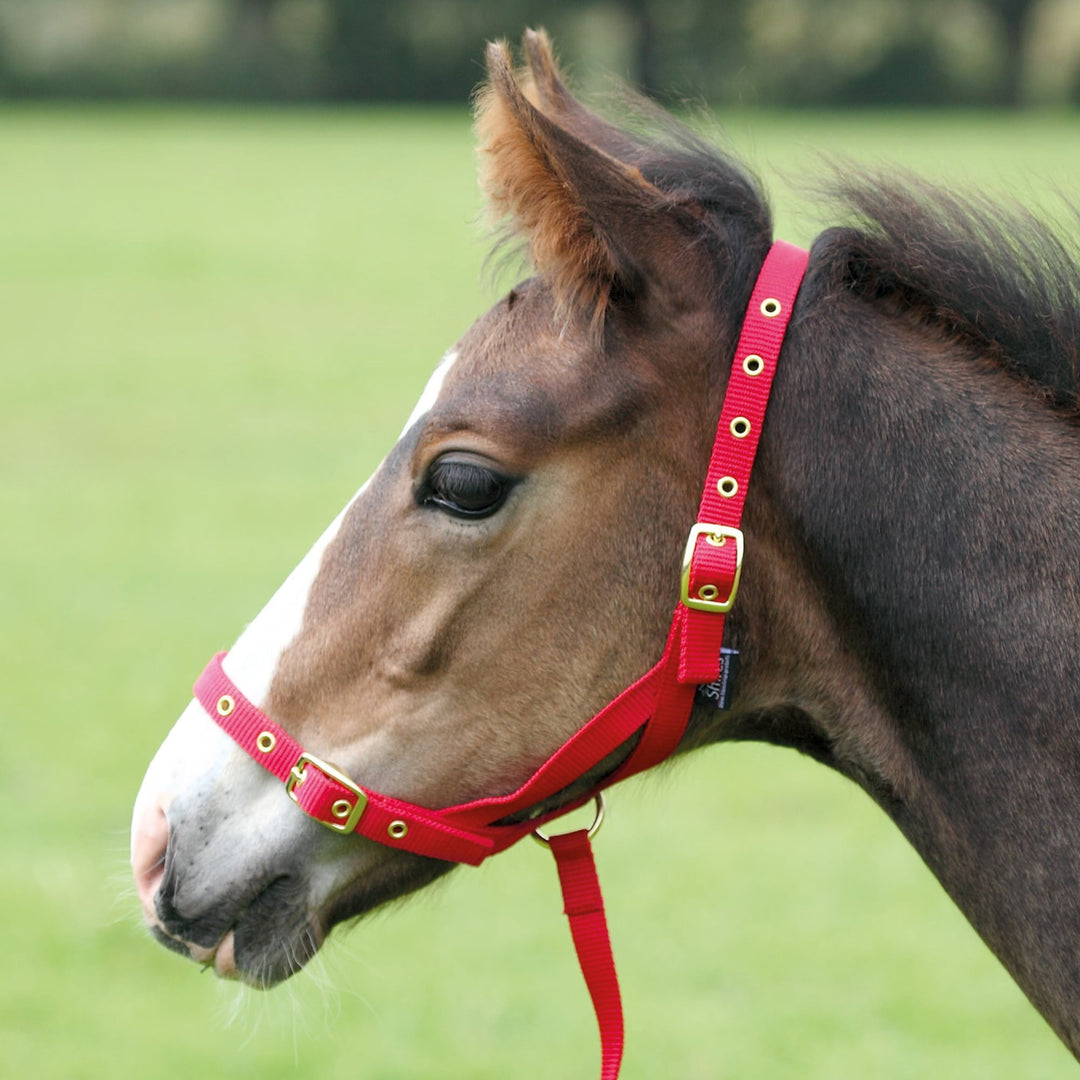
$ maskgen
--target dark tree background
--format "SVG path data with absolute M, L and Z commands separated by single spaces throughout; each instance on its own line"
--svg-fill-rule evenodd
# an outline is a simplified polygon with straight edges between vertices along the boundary
M 1049 0 L 688 0 L 0 0 L 0 93 L 10 97 L 141 97 L 240 100 L 356 101 L 463 101 L 481 77 L 483 41 L 503 36 L 517 41 L 524 26 L 546 26 L 571 68 L 587 74 L 604 69 L 665 100 L 687 96 L 720 104 L 736 100 L 788 105 L 1022 105 L 1031 100 L 1076 101 L 1080 77 L 1080 4 Z M 1060 69 L 1053 79 L 1037 78 L 1053 65 Z M 1055 50 L 1051 66 L 1044 55 L 1049 41 Z

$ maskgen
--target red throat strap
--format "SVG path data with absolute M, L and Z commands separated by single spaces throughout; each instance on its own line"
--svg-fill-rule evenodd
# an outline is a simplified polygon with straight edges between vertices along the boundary
M 254 759 L 285 783 L 287 792 L 302 810 L 330 828 L 431 857 L 475 865 L 563 813 L 592 799 L 599 789 L 660 762 L 676 749 L 686 729 L 698 684 L 714 684 L 720 675 L 724 622 L 740 587 L 744 548 L 741 518 L 777 361 L 808 258 L 805 251 L 779 240 L 772 246 L 755 284 L 737 347 L 697 519 L 686 543 L 680 595 L 663 655 L 655 666 L 605 707 L 561 747 L 515 792 L 435 811 L 364 788 L 329 763 L 304 750 L 298 742 L 245 697 L 224 671 L 222 653 L 213 659 L 195 684 L 194 693 L 209 715 Z M 622 1055 L 623 1024 L 618 985 L 588 834 L 577 832 L 551 838 L 575 945 L 599 1022 L 602 1046 L 602 1080 L 616 1080 Z M 617 771 L 569 805 L 533 819 L 527 812 L 585 775 L 635 734 L 639 736 L 634 751 Z M 512 814 L 528 818 L 514 824 L 499 824 Z

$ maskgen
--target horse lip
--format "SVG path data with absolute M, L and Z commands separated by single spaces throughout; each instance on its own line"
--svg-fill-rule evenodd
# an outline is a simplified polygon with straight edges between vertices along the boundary
M 182 940 L 167 933 L 159 923 L 153 922 L 148 925 L 149 932 L 159 944 L 171 951 L 188 958 L 192 958 L 191 947 Z
M 211 948 L 203 947 L 184 940 L 169 933 L 157 920 L 148 925 L 149 932 L 159 944 L 166 948 L 202 965 L 204 969 L 213 966 L 217 970 L 217 955 L 224 940 Z M 225 937 L 231 936 L 231 929 Z
M 217 976 L 224 979 L 244 982 L 254 987 L 261 987 L 266 984 L 256 981 L 237 968 L 235 960 L 233 931 L 229 930 L 217 945 L 209 949 L 188 943 L 170 935 L 159 925 L 155 924 L 149 928 L 152 936 L 164 947 L 188 958 L 201 965 L 204 971 L 212 969 Z
M 229 930 L 215 949 L 213 955 L 206 963 L 212 965 L 216 975 L 221 978 L 246 981 L 238 970 L 235 961 L 235 942 L 233 930 Z

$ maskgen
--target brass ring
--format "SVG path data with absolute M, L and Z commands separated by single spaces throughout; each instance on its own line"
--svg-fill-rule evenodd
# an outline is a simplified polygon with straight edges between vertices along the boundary
M 737 479 L 731 476 L 724 476 L 719 479 L 717 483 L 717 490 L 720 495 L 725 498 L 732 498 L 738 493 L 739 487 Z
M 782 306 L 778 299 L 770 297 L 763 300 L 760 306 L 760 310 L 762 315 L 767 318 L 773 318 L 780 314 Z
M 258 750 L 267 754 L 273 751 L 276 745 L 276 737 L 272 732 L 263 730 L 257 737 L 256 742 Z
M 235 710 L 235 701 L 232 696 L 227 694 L 221 696 L 216 703 L 216 710 L 219 715 L 223 717 L 229 716 Z
M 603 821 L 605 812 L 605 801 L 603 793 L 599 792 L 594 798 L 596 809 L 593 821 L 588 828 L 587 837 L 591 840 L 597 833 Z M 538 828 L 532 834 L 533 839 L 544 845 L 550 845 L 551 837 Z
M 406 822 L 399 819 L 393 821 L 388 825 L 387 830 L 388 835 L 395 839 L 400 839 L 404 838 L 408 831 L 408 826 Z
M 743 370 L 746 375 L 751 377 L 755 377 L 761 373 L 764 368 L 764 360 L 758 354 L 749 354 L 744 359 L 742 365 Z
M 744 417 L 740 416 L 735 418 L 731 421 L 729 430 L 734 438 L 739 439 L 745 438 L 750 434 L 752 426 L 749 420 Z
M 336 817 L 340 819 L 347 818 L 352 810 L 352 803 L 345 799 L 339 799 L 332 804 L 331 809 L 331 813 Z

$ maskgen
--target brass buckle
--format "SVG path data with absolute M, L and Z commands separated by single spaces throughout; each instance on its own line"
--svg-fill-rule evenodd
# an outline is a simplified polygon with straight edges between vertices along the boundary
M 356 798 L 351 804 L 348 799 L 339 799 L 331 806 L 331 813 L 340 820 L 336 822 L 315 818 L 320 823 L 337 832 L 350 833 L 354 831 L 367 805 L 368 795 L 346 775 L 330 764 L 306 752 L 302 752 L 285 781 L 286 794 L 299 806 L 299 801 L 294 789 L 305 780 L 307 767 L 311 766 L 345 788 Z
M 699 522 L 694 525 L 690 531 L 684 553 L 681 580 L 681 601 L 686 607 L 696 610 L 719 613 L 728 613 L 734 605 L 740 582 L 744 552 L 744 537 L 740 529 L 726 526 Z M 689 596 L 690 575 L 693 557 L 695 553 L 698 539 L 703 534 L 707 536 L 707 541 L 721 547 L 730 539 L 736 543 L 736 561 L 734 577 L 729 595 L 723 599 L 709 599 Z

